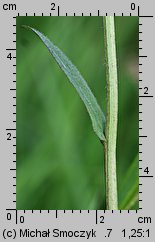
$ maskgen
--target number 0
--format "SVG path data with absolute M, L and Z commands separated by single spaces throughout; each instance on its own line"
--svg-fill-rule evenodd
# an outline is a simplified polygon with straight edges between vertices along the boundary
M 135 10 L 135 3 L 131 3 L 131 10 Z

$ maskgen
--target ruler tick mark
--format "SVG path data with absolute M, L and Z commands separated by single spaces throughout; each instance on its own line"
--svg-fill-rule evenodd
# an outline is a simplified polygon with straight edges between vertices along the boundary
M 98 211 L 96 209 L 96 223 L 97 225 L 98 217 Z

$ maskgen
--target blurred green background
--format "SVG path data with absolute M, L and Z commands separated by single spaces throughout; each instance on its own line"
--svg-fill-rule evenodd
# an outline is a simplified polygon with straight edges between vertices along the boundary
M 23 25 L 28 25 L 37 29 L 47 35 L 71 60 L 79 70 L 92 90 L 104 112 L 106 112 L 106 89 L 104 40 L 103 23 L 102 17 L 17 17 L 17 209 L 105 209 L 105 200 L 104 153 L 102 145 L 94 133 L 90 119 L 83 103 L 63 72 L 58 66 L 43 44 L 35 34 L 21 27 Z M 138 209 L 138 87 L 138 17 L 115 17 L 119 84 L 119 119 L 118 128 L 117 161 L 119 204 L 119 209 Z

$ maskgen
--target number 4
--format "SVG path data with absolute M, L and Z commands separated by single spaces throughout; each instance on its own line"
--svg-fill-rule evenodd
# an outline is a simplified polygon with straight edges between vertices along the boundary
M 149 170 L 147 166 L 144 170 L 144 172 L 148 174 L 149 172 Z
M 7 56 L 7 58 L 11 60 L 13 57 L 12 58 L 11 54 L 10 52 Z

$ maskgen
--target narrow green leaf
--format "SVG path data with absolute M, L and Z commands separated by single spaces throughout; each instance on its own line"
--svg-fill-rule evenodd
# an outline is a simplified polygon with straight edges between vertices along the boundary
M 105 137 L 103 133 L 104 128 L 105 118 L 103 113 L 100 107 L 97 102 L 95 97 L 90 89 L 88 85 L 77 69 L 63 52 L 56 46 L 45 36 L 42 33 L 35 29 L 28 26 L 22 26 L 31 30 L 39 36 L 39 37 L 47 48 L 58 64 L 63 71 L 65 73 L 69 80 L 75 88 L 84 103 L 89 114 L 91 119 L 93 128 L 95 132 L 101 141 L 105 140 Z
M 120 209 L 124 209 L 125 210 L 131 209 L 133 206 L 137 204 L 139 195 L 138 190 L 139 192 L 138 168 L 138 154 L 133 161 L 132 161 L 130 166 L 125 176 L 124 177 L 124 181 L 121 182 L 122 186 L 121 184 L 120 188 L 119 196 L 120 200 Z

